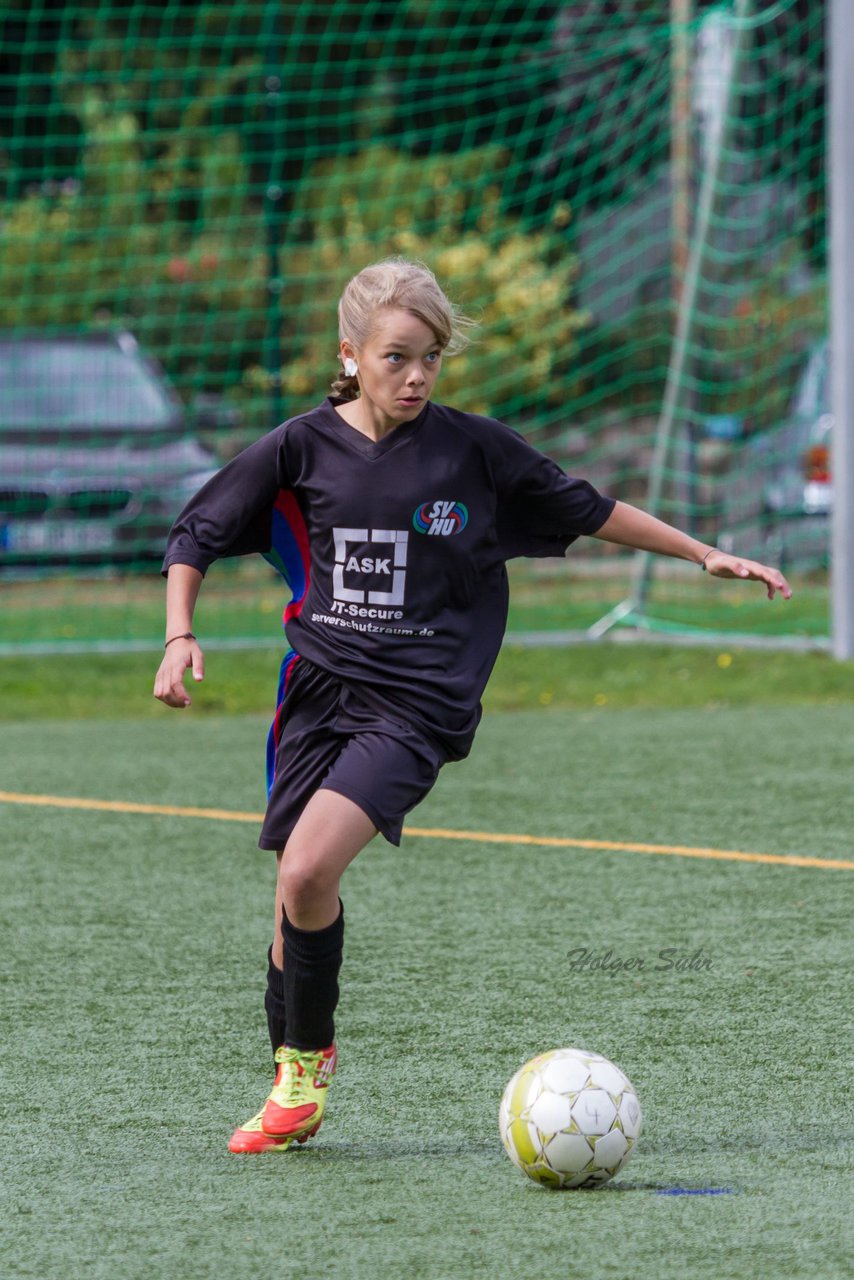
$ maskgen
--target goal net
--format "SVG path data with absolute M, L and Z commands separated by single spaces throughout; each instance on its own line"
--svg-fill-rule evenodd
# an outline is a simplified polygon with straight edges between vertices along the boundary
M 776 561 L 800 581 L 796 602 L 770 609 L 754 589 L 703 580 L 693 565 L 645 561 L 585 539 L 564 562 L 515 567 L 513 631 L 582 634 L 629 626 L 685 635 L 826 636 L 829 506 L 823 5 L 805 1 L 573 0 L 558 4 L 423 0 L 263 0 L 23 4 L 12 0 L 2 11 L 0 278 L 0 577 L 4 593 L 0 645 L 151 643 L 162 634 L 158 562 L 167 529 L 188 493 L 247 442 L 323 398 L 337 370 L 336 302 L 343 283 L 363 265 L 393 253 L 424 260 L 481 328 L 475 345 L 445 365 L 438 398 L 507 421 L 574 473 L 720 546 Z M 273 636 L 281 601 L 264 566 L 217 565 L 218 588 L 205 605 L 207 634 L 237 642 Z

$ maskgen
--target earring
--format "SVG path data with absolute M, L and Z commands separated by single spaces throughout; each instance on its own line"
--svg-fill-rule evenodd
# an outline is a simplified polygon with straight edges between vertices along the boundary
M 353 377 L 357 374 L 358 368 L 357 362 L 352 357 L 348 357 L 344 359 L 343 365 L 345 374 L 349 377 Z

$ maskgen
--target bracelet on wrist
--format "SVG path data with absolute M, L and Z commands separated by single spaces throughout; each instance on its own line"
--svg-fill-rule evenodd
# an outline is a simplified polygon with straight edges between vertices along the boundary
M 700 566 L 702 571 L 706 571 L 706 561 L 716 548 L 710 548 L 706 553 L 701 562 Z
M 165 642 L 164 649 L 176 640 L 180 639 L 189 640 L 196 640 L 196 636 L 191 632 L 186 632 L 172 637 Z

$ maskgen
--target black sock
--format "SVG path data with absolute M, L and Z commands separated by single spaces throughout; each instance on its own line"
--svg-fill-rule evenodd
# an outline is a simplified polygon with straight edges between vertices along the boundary
M 344 925 L 343 904 L 339 916 L 329 927 L 315 931 L 307 931 L 296 928 L 282 911 L 282 933 L 284 941 L 284 998 L 287 1022 L 287 1043 L 294 1048 L 309 1050 L 327 1048 L 334 1040 L 334 1014 L 339 998 L 338 976 L 342 959 Z
M 267 989 L 265 995 L 265 1007 L 269 1032 L 273 1053 L 286 1042 L 286 1009 L 283 971 L 275 966 L 272 955 L 272 946 L 268 951 Z

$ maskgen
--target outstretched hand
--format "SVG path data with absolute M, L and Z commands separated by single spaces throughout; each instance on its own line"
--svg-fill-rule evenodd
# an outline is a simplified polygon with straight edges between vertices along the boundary
M 179 638 L 168 646 L 156 676 L 153 692 L 154 696 L 169 706 L 179 708 L 190 706 L 192 701 L 184 685 L 184 675 L 188 668 L 192 668 L 192 674 L 195 681 L 200 682 L 204 676 L 204 654 L 196 641 Z
M 761 581 L 766 584 L 768 600 L 773 599 L 778 591 L 785 600 L 792 596 L 792 589 L 784 576 L 779 570 L 755 561 L 732 555 L 716 549 L 709 553 L 705 561 L 705 570 L 713 576 L 719 577 Z

